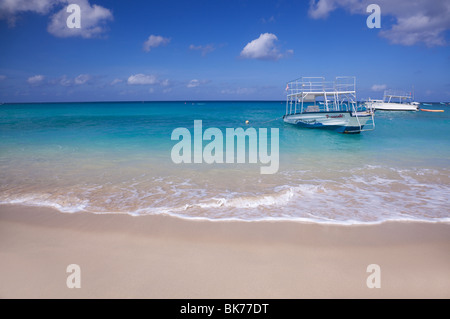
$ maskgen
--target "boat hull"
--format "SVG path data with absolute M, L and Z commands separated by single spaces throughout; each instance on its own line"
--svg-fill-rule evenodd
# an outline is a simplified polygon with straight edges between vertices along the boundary
M 418 110 L 418 106 L 417 104 L 407 103 L 393 103 L 384 102 L 380 103 L 372 103 L 367 107 L 369 107 L 374 110 L 387 111 L 416 111 Z
M 356 134 L 361 132 L 368 121 L 372 121 L 372 114 L 368 112 L 359 112 L 357 117 L 354 112 L 335 111 L 337 112 L 310 112 L 285 115 L 283 119 L 284 122 L 302 127 L 311 128 L 317 128 L 331 130 L 342 133 Z

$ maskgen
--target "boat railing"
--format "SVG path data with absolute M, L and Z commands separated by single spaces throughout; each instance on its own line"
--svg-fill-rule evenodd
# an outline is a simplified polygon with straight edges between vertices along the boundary
M 334 111 L 339 112 L 346 111 L 344 112 L 353 111 L 362 111 L 367 109 L 361 106 L 357 106 L 351 102 L 349 103 L 346 102 L 342 103 L 338 103 L 330 102 L 326 104 L 322 103 L 315 103 L 311 102 L 309 103 L 304 103 L 302 110 L 300 105 L 297 107 L 297 111 L 300 111 L 301 113 L 318 112 L 332 112 Z
M 335 81 L 327 81 L 322 77 L 303 77 L 287 83 L 286 89 L 288 96 L 305 94 L 308 93 L 315 93 L 319 94 L 322 93 L 330 95 L 338 93 L 347 92 L 355 92 L 355 77 L 337 77 Z
M 287 83 L 286 89 L 287 93 L 286 114 L 293 114 L 307 112 L 351 111 L 358 111 L 356 99 L 356 77 L 336 77 L 334 81 L 327 81 L 322 77 L 302 77 Z
M 408 103 L 412 102 L 412 92 L 405 92 L 407 91 L 389 89 L 384 92 L 383 101 L 389 103 L 387 102 L 402 103 Z

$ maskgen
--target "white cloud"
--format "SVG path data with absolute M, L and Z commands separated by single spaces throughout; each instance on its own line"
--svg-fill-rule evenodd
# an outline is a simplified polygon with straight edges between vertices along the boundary
M 427 46 L 443 46 L 447 44 L 445 40 L 445 32 L 450 29 L 450 1 L 446 0 L 417 0 L 413 1 L 409 0 L 377 0 L 376 4 L 380 5 L 382 25 L 379 35 L 387 39 L 392 43 L 408 46 L 423 43 Z M 343 8 L 353 14 L 369 15 L 366 11 L 367 6 L 373 2 L 373 0 L 311 0 L 308 13 L 310 17 L 316 19 L 327 18 L 331 12 L 339 8 Z M 388 16 L 394 17 L 394 23 L 391 28 L 384 27 L 385 21 L 389 22 Z
M 194 88 L 205 84 L 210 83 L 210 80 L 205 80 L 191 79 L 186 85 L 187 88 Z
M 66 77 L 68 76 L 64 75 L 60 78 L 59 83 L 60 85 L 65 86 L 71 86 L 73 82 L 71 79 L 70 79 Z
M 68 0 L 0 0 L 0 19 L 6 19 L 10 27 L 14 27 L 17 19 L 17 15 L 24 12 L 32 12 L 40 14 L 46 14 L 55 6 Z
M 113 20 L 113 16 L 110 10 L 98 5 L 91 5 L 88 0 L 0 0 L 0 19 L 6 19 L 10 27 L 14 27 L 18 16 L 22 13 L 27 12 L 42 14 L 48 14 L 55 8 L 63 6 L 59 11 L 51 16 L 47 31 L 51 34 L 58 37 L 74 37 L 93 38 L 102 35 L 106 30 L 105 26 L 107 21 Z M 67 19 L 70 14 L 66 12 L 68 4 L 79 4 L 81 11 L 81 28 L 67 28 Z
M 159 89 L 159 92 L 161 89 L 163 93 L 168 91 L 172 89 L 171 86 L 171 82 L 167 79 L 159 79 L 156 75 L 150 74 L 135 74 L 128 77 L 127 84 L 130 85 L 146 85 L 150 86 L 148 90 L 150 90 L 148 92 L 152 93 Z
M 53 84 L 53 85 L 58 84 L 67 87 L 72 87 L 75 85 L 82 85 L 86 83 L 92 79 L 92 76 L 88 74 L 81 74 L 73 78 L 69 77 L 66 75 L 64 75 L 58 78 L 49 80 L 48 83 Z
M 387 86 L 386 84 L 374 84 L 371 88 L 372 91 L 382 91 L 386 90 Z
M 167 79 L 166 79 L 160 82 L 161 87 L 162 86 L 166 87 L 170 85 L 170 81 Z
M 111 85 L 115 85 L 120 83 L 124 81 L 121 79 L 115 78 L 117 79 L 115 79 L 109 84 Z
M 196 79 L 191 80 L 187 85 L 187 88 L 191 88 L 198 87 L 200 85 L 200 81 Z
M 275 44 L 278 39 L 275 34 L 269 33 L 265 33 L 260 35 L 257 39 L 253 40 L 246 45 L 241 52 L 240 56 L 244 58 L 254 59 L 271 60 L 277 60 L 284 56 L 279 51 Z
M 77 76 L 74 80 L 74 84 L 78 85 L 85 84 L 89 79 L 90 81 L 91 76 L 88 74 L 81 74 Z
M 148 39 L 144 42 L 143 46 L 143 50 L 146 52 L 148 52 L 153 48 L 155 48 L 162 45 L 167 45 L 170 41 L 171 40 L 170 38 L 166 38 L 158 35 L 159 36 L 154 35 L 150 35 Z
M 27 82 L 32 85 L 36 85 L 40 83 L 42 83 L 42 81 L 43 81 L 45 77 L 42 75 L 34 75 L 36 76 L 32 76 L 27 79 Z
M 79 4 L 81 11 L 81 28 L 67 28 L 67 19 L 70 14 L 66 12 L 67 5 L 51 17 L 47 30 L 49 33 L 57 37 L 72 37 L 93 38 L 98 37 L 105 33 L 107 29 L 106 26 L 106 22 L 113 20 L 113 16 L 110 10 L 98 5 L 92 5 L 86 0 L 64 0 L 71 4 Z
M 74 78 L 70 78 L 65 75 L 62 76 L 58 79 L 50 80 L 49 83 L 54 84 L 59 84 L 63 86 L 69 87 L 75 85 L 80 85 L 84 84 L 92 78 L 89 74 L 80 74 Z
M 422 42 L 430 47 L 435 46 L 442 46 L 446 45 L 444 34 L 447 29 L 450 29 L 450 25 L 445 21 L 430 17 L 420 13 L 417 15 L 405 18 L 398 18 L 398 23 L 389 30 L 381 30 L 380 33 L 381 36 L 388 39 L 391 43 L 409 46 Z M 448 14 L 450 17 L 450 9 Z
M 0 0 L 0 8 L 2 11 L 6 11 L 11 14 L 28 11 L 39 13 L 43 14 L 48 12 L 51 7 L 58 3 L 63 2 L 63 0 Z
M 318 0 L 317 2 L 313 0 L 310 1 L 310 6 L 308 11 L 308 15 L 314 19 L 327 18 L 330 12 L 336 9 L 336 2 L 338 1 L 332 0 Z
M 132 75 L 128 78 L 127 83 L 131 85 L 149 85 L 157 84 L 158 82 L 157 77 L 154 75 L 136 74 L 137 75 Z
M 202 56 L 204 56 L 207 54 L 212 52 L 216 49 L 214 45 L 213 44 L 201 45 L 196 46 L 196 45 L 191 44 L 189 47 L 190 50 L 195 50 L 200 51 Z
M 293 55 L 294 54 L 294 50 L 290 49 L 286 51 L 285 56 Z

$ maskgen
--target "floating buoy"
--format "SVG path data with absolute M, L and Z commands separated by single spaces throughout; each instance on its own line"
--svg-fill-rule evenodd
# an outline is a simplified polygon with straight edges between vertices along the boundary
M 430 112 L 444 112 L 444 110 L 439 110 L 425 109 L 420 109 L 421 111 Z
M 249 120 L 246 120 L 245 123 L 247 126 L 249 124 Z

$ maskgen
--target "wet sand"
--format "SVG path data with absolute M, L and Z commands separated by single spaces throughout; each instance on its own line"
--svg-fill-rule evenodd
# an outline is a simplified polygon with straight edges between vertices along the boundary
M 450 298 L 450 223 L 387 222 L 378 225 L 356 226 L 324 225 L 282 221 L 246 222 L 187 220 L 166 216 L 97 215 L 88 213 L 62 213 L 48 208 L 2 205 L 0 209 L 0 298 Z M 66 269 L 69 264 L 79 264 L 81 288 L 68 289 L 66 282 L 68 275 Z M 380 288 L 368 288 L 366 282 L 369 275 L 366 268 L 373 263 L 380 266 Z

